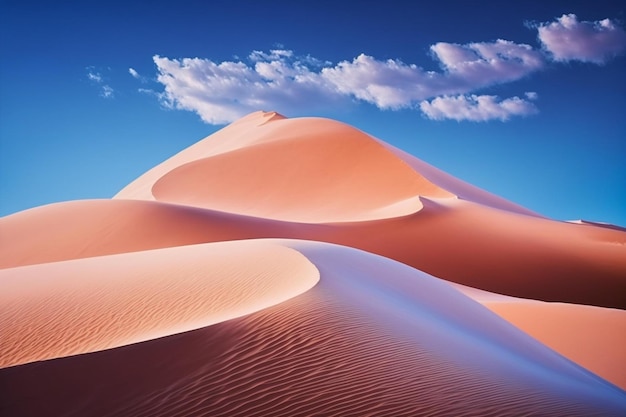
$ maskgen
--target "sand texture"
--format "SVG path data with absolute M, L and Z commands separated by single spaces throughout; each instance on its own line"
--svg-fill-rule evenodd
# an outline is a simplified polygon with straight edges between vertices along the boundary
M 38 207 L 0 218 L 0 416 L 511 416 L 527 415 L 626 416 L 626 231 L 605 223 L 555 221 L 466 183 L 351 126 L 324 118 L 287 118 L 274 112 L 255 112 L 230 125 L 149 170 L 110 199 L 69 201 Z

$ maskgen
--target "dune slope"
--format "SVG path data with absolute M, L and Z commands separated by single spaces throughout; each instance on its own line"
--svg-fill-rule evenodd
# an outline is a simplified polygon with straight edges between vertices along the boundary
M 457 199 L 422 199 L 423 209 L 412 215 L 374 221 L 322 224 L 304 224 L 258 218 L 152 201 L 100 200 L 68 202 L 29 210 L 0 219 L 0 229 L 12 244 L 0 250 L 0 267 L 7 268 L 16 266 L 206 242 L 266 237 L 295 238 L 330 242 L 358 248 L 394 259 L 444 279 L 494 292 L 520 297 L 621 308 L 626 308 L 626 233 L 606 228 L 560 222 L 496 209 Z
M 320 282 L 302 294 L 252 314 L 179 335 L 105 351 L 0 370 L 0 381 L 6 388 L 3 408 L 16 414 L 35 415 L 163 415 L 242 415 L 293 416 L 317 414 L 332 415 L 518 415 L 522 414 L 606 416 L 619 415 L 626 410 L 626 395 L 620 390 L 552 352 L 440 280 L 390 260 L 348 248 L 312 242 L 282 242 L 305 255 L 320 272 Z M 78 404 L 70 399 L 93 393 L 97 385 L 98 395 Z M 44 382 L 63 372 L 64 378 L 51 387 Z
M 256 240 L 240 242 L 225 242 L 98 257 L 0 270 L 0 336 L 2 340 L 0 367 L 100 350 L 194 329 L 247 314 L 291 298 L 315 285 L 319 276 L 315 267 L 296 251 L 282 246 Z

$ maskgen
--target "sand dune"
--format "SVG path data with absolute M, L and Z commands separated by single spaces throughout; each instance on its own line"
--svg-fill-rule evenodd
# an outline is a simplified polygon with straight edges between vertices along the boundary
M 0 303 L 2 307 L 0 318 L 0 337 L 2 344 L 0 367 L 100 350 L 156 338 L 205 326 L 244 315 L 286 300 L 307 290 L 317 282 L 319 275 L 315 267 L 296 251 L 277 245 L 255 240 L 240 242 L 225 242 L 131 253 L 0 270 Z
M 390 153 L 382 146 L 358 130 L 337 122 L 321 119 L 310 122 L 297 118 L 298 123 L 288 120 L 273 122 L 279 135 L 285 131 L 292 133 L 283 140 L 263 143 L 185 164 L 172 170 L 157 181 L 152 188 L 152 193 L 157 200 L 248 215 L 296 222 L 323 223 L 369 220 L 380 217 L 395 217 L 416 212 L 422 207 L 417 198 L 412 205 L 388 207 L 394 203 L 420 195 L 440 197 L 453 195 L 435 186 Z
M 170 158 L 136 179 L 110 200 L 73 201 L 39 207 L 0 218 L 0 408 L 0 414 L 26 416 L 144 415 L 148 416 L 449 415 L 528 415 L 609 416 L 626 414 L 626 382 L 623 374 L 626 313 L 626 232 L 621 228 L 593 222 L 568 223 L 551 220 L 453 177 L 404 152 L 341 122 L 316 118 L 288 119 L 276 113 L 258 112 L 241 119 Z
M 13 243 L 0 252 L 0 267 L 8 267 L 215 241 L 270 237 L 307 239 L 341 244 L 362 249 L 397 260 L 441 278 L 490 291 L 519 297 L 621 308 L 626 308 L 626 300 L 623 296 L 626 282 L 626 233 L 590 225 L 578 225 L 508 212 L 456 199 L 429 200 L 422 198 L 423 209 L 413 215 L 375 221 L 325 224 L 304 224 L 285 222 L 150 201 L 104 200 L 70 202 L 33 209 L 0 219 L 3 235 Z
M 318 223 L 370 220 L 376 218 L 396 217 L 418 211 L 421 206 L 418 199 L 412 198 L 413 204 L 398 205 L 394 204 L 420 195 L 435 197 L 446 197 L 454 195 L 431 183 L 368 135 L 350 126 L 329 119 L 301 118 L 297 119 L 273 119 L 254 129 L 247 123 L 242 125 L 248 132 L 248 136 L 259 138 L 244 148 L 214 150 L 215 154 L 177 166 L 159 178 L 151 187 L 152 195 L 156 200 L 260 217 L 299 222 Z M 219 139 L 212 136 L 204 140 L 210 145 Z M 260 114 L 248 117 L 265 120 Z M 116 198 L 124 198 L 127 193 L 121 192 Z M 136 181 L 140 183 L 147 179 L 141 178 Z
M 541 345 L 443 282 L 404 265 L 357 250 L 313 242 L 279 242 L 303 253 L 321 272 L 319 283 L 301 295 L 241 318 L 222 322 L 194 332 L 97 353 L 0 370 L 0 381 L 11 380 L 5 409 L 14 414 L 37 415 L 43 411 L 57 415 L 212 415 L 258 415 L 288 416 L 311 415 L 518 415 L 522 414 L 603 416 L 619 415 L 626 410 L 626 397 L 624 393 Z M 92 393 L 97 385 L 98 396 L 80 404 L 72 403 L 71 398 Z M 60 372 L 68 375 L 52 387 L 42 383 Z M 26 401 L 26 396 L 37 392 L 43 402 Z M 103 363 L 126 365 L 110 369 L 102 367 Z
M 210 242 L 259 237 L 274 237 L 270 233 L 274 222 L 196 208 L 157 202 L 125 200 L 87 200 L 60 203 L 40 207 L 18 213 L 0 219 L 0 229 L 3 235 L 12 245 L 5 245 L 0 252 L 0 268 L 4 268 L 130 252 Z

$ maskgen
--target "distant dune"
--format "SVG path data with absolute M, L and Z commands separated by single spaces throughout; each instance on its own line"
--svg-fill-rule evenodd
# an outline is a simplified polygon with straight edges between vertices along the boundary
M 35 208 L 0 218 L 0 341 L 0 414 L 17 416 L 178 415 L 234 416 L 377 415 L 519 415 L 618 416 L 626 414 L 626 296 L 626 231 L 589 222 L 581 224 L 554 221 L 455 178 L 349 125 L 323 118 L 287 118 L 276 113 L 256 112 L 222 129 L 146 172 L 110 200 L 69 201 Z

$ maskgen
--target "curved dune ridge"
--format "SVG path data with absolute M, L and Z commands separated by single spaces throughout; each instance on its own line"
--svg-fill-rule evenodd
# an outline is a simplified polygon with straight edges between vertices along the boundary
M 0 338 L 2 342 L 1 367 L 111 348 L 193 329 L 241 316 L 281 302 L 307 290 L 317 282 L 319 275 L 315 267 L 296 251 L 278 245 L 260 241 L 224 242 L 124 254 L 8 269 L 0 271 L 2 314 L 0 318 Z
M 273 243 L 290 247 L 305 255 L 320 271 L 320 282 L 306 292 L 241 318 L 221 322 L 197 331 L 112 350 L 7 369 L 2 375 L 13 380 L 7 391 L 15 400 L 6 409 L 15 414 L 36 415 L 43 408 L 55 415 L 216 416 L 261 415 L 284 416 L 317 415 L 518 415 L 523 414 L 601 416 L 621 415 L 626 409 L 625 393 L 551 351 L 442 281 L 399 263 L 357 250 L 318 242 L 282 241 Z M 20 400 L 25 393 L 24 385 L 34 382 L 35 388 L 61 369 L 70 374 L 47 392 L 45 404 Z M 98 398 L 77 405 L 67 400 L 68 392 L 81 396 L 98 384 Z M 113 370 L 102 368 L 101 363 L 129 364 Z M 166 359 L 157 369 L 153 364 Z
M 145 173 L 109 200 L 70 201 L 30 209 L 0 219 L 0 414 L 27 416 L 168 416 L 433 415 L 521 415 L 626 416 L 626 351 L 626 233 L 622 228 L 593 222 L 570 223 L 554 221 L 466 183 L 347 124 L 321 118 L 287 118 L 274 112 L 256 112 L 205 138 Z

